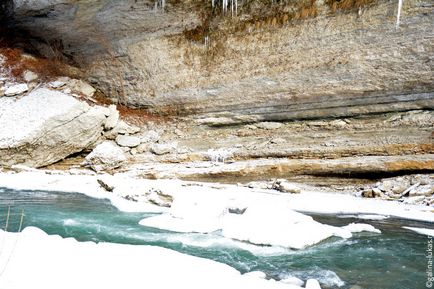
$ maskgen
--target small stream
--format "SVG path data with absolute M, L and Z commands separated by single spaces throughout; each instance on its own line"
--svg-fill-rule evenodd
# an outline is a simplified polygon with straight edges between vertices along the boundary
M 66 237 L 73 237 L 80 241 L 111 242 L 117 243 L 154 245 L 168 248 L 188 254 L 206 258 L 225 263 L 243 272 L 258 270 L 265 272 L 269 278 L 282 279 L 293 275 L 302 279 L 315 278 L 319 280 L 323 288 L 350 288 L 355 285 L 361 286 L 355 288 L 386 289 L 425 288 L 427 262 L 425 256 L 427 245 L 427 237 L 400 228 L 406 226 L 433 228 L 433 224 L 394 219 L 358 221 L 371 224 L 382 231 L 381 235 L 370 233 L 360 233 L 349 239 L 331 238 L 306 250 L 296 251 L 283 248 L 257 246 L 227 239 L 215 234 L 176 233 L 145 227 L 137 224 L 140 220 L 153 214 L 121 212 L 111 205 L 109 201 L 94 199 L 80 194 L 37 191 L 15 191 L 0 187 L 0 224 L 4 227 L 8 207 L 12 206 L 8 231 L 18 231 L 21 211 L 25 212 L 23 227 L 37 226 L 49 234 L 56 234 Z M 323 223 L 341 226 L 359 220 L 349 217 L 312 215 L 315 219 Z

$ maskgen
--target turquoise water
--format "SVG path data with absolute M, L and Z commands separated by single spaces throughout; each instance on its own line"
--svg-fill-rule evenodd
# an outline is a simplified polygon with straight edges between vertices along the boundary
M 243 272 L 258 270 L 265 272 L 269 278 L 280 279 L 291 276 L 296 276 L 304 280 L 311 278 L 317 278 L 324 288 L 350 288 L 354 285 L 372 289 L 406 289 L 425 288 L 426 277 L 425 273 L 427 266 L 425 255 L 427 244 L 427 237 L 402 229 L 400 226 L 433 227 L 432 224 L 391 219 L 371 221 L 362 220 L 382 230 L 383 234 L 361 233 L 348 240 L 333 238 L 305 250 L 293 251 L 282 248 L 261 247 L 229 240 L 216 234 L 190 234 L 176 233 L 140 226 L 137 222 L 151 214 L 120 212 L 106 200 L 98 200 L 76 193 L 58 193 L 38 191 L 16 191 L 0 188 L 0 224 L 4 227 L 8 207 L 11 206 L 11 215 L 8 231 L 18 231 L 21 210 L 25 210 L 24 226 L 36 226 L 51 234 L 56 234 L 66 237 L 73 237 L 81 241 L 107 242 L 155 245 L 173 249 L 177 251 L 218 261 L 229 265 Z M 317 220 L 324 223 L 341 226 L 358 220 L 333 216 L 313 216 Z

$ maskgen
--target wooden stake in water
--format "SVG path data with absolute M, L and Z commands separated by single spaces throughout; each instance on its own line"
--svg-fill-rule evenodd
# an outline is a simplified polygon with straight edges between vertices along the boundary
M 5 231 L 6 233 L 8 226 L 10 214 L 10 206 L 8 206 L 8 210 L 6 218 Z
M 24 210 L 22 210 L 21 215 L 19 227 L 18 232 L 21 232 L 23 222 L 24 218 Z

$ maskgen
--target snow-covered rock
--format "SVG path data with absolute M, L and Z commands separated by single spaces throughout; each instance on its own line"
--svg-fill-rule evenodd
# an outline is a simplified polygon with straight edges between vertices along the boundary
M 92 107 L 85 103 L 80 101 L 69 95 L 43 88 L 40 88 L 17 100 L 9 98 L 0 98 L 0 164 L 7 166 L 15 164 L 21 164 L 34 167 L 39 167 L 53 163 L 91 146 L 101 135 L 105 119 L 104 115 L 99 107 Z
M 90 154 L 86 156 L 85 165 L 90 166 L 93 170 L 97 171 L 108 170 L 113 169 L 119 167 L 127 160 L 124 154 L 123 150 L 110 141 L 105 141 L 97 146 Z

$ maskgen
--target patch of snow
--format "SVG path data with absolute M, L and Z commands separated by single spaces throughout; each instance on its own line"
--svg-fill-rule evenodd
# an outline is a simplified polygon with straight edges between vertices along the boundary
M 423 228 L 411 227 L 402 227 L 405 229 L 413 231 L 420 234 L 429 236 L 434 237 L 434 229 Z

